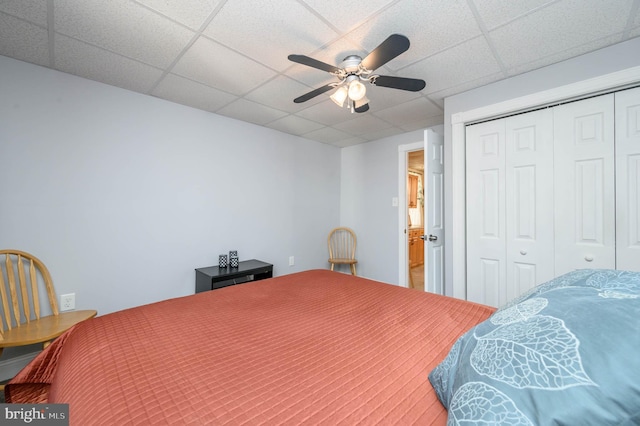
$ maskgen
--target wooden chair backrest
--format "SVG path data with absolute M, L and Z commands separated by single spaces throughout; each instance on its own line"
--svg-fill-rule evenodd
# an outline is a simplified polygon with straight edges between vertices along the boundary
M 39 319 L 41 315 L 40 299 L 39 292 L 40 282 L 42 282 L 46 291 L 52 315 L 59 315 L 55 292 L 50 274 L 44 263 L 31 254 L 17 250 L 0 250 L 0 295 L 2 303 L 2 318 L 0 318 L 0 333 L 6 329 L 9 330 L 23 323 L 27 323 L 35 319 Z M 2 254 L 5 258 L 2 263 Z
M 357 241 L 355 233 L 352 229 L 345 227 L 339 227 L 332 230 L 328 236 L 329 258 L 332 259 L 355 259 L 355 253 Z

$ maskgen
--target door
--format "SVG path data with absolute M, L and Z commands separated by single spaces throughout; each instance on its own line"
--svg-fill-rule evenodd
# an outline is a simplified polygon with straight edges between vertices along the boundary
M 616 128 L 615 132 L 616 190 L 616 265 L 617 269 L 640 271 L 640 88 L 619 91 L 615 95 L 615 112 Z
M 562 105 L 554 108 L 554 115 L 555 243 L 555 275 L 561 275 L 576 269 L 593 268 L 615 269 L 615 189 L 614 154 L 614 94 L 609 94 Z
M 540 110 L 503 119 L 467 126 L 467 300 L 494 306 L 499 306 L 554 276 L 553 235 L 553 151 L 552 114 L 550 110 Z
M 444 145 L 444 137 L 428 128 L 425 132 L 424 168 L 424 177 L 425 181 L 424 188 L 425 194 L 424 241 L 425 247 L 424 254 L 425 290 L 437 294 L 444 294 L 444 226 L 443 220 L 444 214 L 443 210 L 444 206 L 444 161 L 443 157 Z

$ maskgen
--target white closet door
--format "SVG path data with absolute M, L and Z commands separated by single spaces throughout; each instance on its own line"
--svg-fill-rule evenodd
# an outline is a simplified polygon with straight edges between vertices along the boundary
M 554 161 L 555 195 L 555 274 L 559 275 L 576 269 L 587 268 L 615 268 L 615 191 L 614 168 L 614 95 L 610 94 L 554 107 Z
M 468 126 L 466 132 L 466 150 L 467 232 L 467 300 L 494 306 L 498 306 L 506 300 L 506 234 L 505 209 L 505 119 Z
M 616 135 L 615 149 L 616 153 L 616 269 L 640 271 L 640 88 L 635 88 L 615 93 Z
M 511 300 L 537 285 L 552 279 L 555 275 L 554 271 L 553 154 L 553 114 L 550 108 L 506 118 L 506 230 L 507 236 L 506 269 L 506 300 Z

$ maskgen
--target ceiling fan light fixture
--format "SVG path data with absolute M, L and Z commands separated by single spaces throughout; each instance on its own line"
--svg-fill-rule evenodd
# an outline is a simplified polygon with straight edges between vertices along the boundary
M 343 107 L 348 94 L 347 88 L 343 86 L 341 86 L 330 97 L 331 100 L 338 105 L 338 106 Z
M 366 93 L 366 89 L 365 85 L 358 80 L 354 80 L 349 83 L 348 95 L 350 99 L 354 101 L 358 101 L 365 97 Z

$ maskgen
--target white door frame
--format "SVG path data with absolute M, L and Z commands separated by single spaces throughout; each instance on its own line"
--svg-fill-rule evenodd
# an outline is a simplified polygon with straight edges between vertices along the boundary
M 640 82 L 640 66 L 638 66 L 575 83 L 494 104 L 458 113 L 451 115 L 451 149 L 452 209 L 451 214 L 452 222 L 448 229 L 451 234 L 448 238 L 452 247 L 452 259 L 444 259 L 447 264 L 446 270 L 451 271 L 451 276 L 447 278 L 448 288 L 452 290 L 453 297 L 466 299 L 466 233 L 465 142 L 465 127 L 468 123 L 493 118 L 515 112 L 527 110 L 568 100 L 624 87 Z
M 421 142 L 412 143 L 398 146 L 398 168 L 399 172 L 398 185 L 398 201 L 399 229 L 398 233 L 399 237 L 399 286 L 408 287 L 408 241 L 407 206 L 406 185 L 408 169 L 407 158 L 407 153 L 411 151 L 425 150 L 425 140 Z

